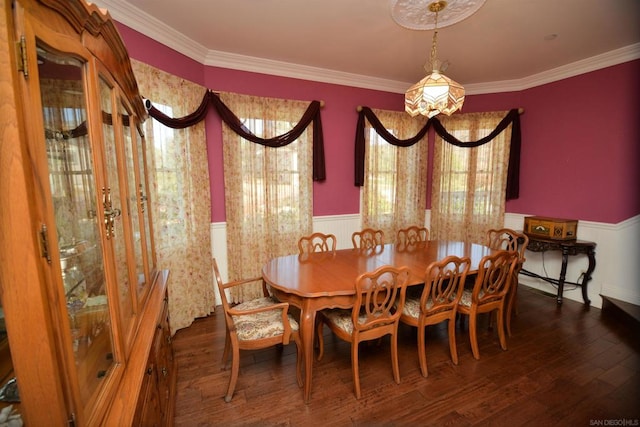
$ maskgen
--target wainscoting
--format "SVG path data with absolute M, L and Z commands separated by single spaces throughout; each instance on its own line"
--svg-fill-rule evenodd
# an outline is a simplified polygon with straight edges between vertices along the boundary
M 614 298 L 640 306 L 640 288 L 637 281 L 640 276 L 640 241 L 636 236 L 640 235 L 640 215 L 617 224 L 610 224 L 586 221 L 578 221 L 578 239 L 596 242 L 596 267 L 588 286 L 588 295 L 592 305 L 598 308 L 602 307 L 602 295 Z M 314 231 L 336 234 L 339 249 L 351 247 L 351 234 L 360 229 L 360 214 L 314 217 Z M 527 251 L 524 268 L 539 275 L 558 278 L 561 264 L 561 254 L 557 252 L 538 253 Z M 212 252 L 217 261 L 224 281 L 227 276 L 226 223 L 211 223 Z M 586 255 L 570 256 L 566 277 L 567 282 L 580 282 L 582 273 L 587 269 Z M 545 281 L 521 275 L 519 279 L 520 283 L 547 293 L 556 294 L 556 288 Z M 529 214 L 516 214 L 510 213 L 505 215 L 505 227 L 520 231 L 523 227 L 524 217 Z M 563 298 L 582 302 L 581 288 L 566 284 Z M 431 214 L 427 210 L 425 225 L 429 227 Z

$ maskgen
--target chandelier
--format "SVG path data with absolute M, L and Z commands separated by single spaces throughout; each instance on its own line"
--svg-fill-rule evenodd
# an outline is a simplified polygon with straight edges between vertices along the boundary
M 446 115 L 450 115 L 457 110 L 462 108 L 465 96 L 465 91 L 463 86 L 447 77 L 442 72 L 442 64 L 437 58 L 436 52 L 438 13 L 442 11 L 447 5 L 447 1 L 434 1 L 428 5 L 429 12 L 435 12 L 435 24 L 430 57 L 429 68 L 425 64 L 425 70 L 431 73 L 407 90 L 405 94 L 405 111 L 414 117 L 419 114 L 430 118 L 442 113 Z

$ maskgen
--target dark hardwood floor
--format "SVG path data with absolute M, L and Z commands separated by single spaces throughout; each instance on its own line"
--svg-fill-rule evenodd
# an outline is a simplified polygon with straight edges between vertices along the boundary
M 640 422 L 640 332 L 636 325 L 595 308 L 585 309 L 581 303 L 565 299 L 561 308 L 556 307 L 555 297 L 521 286 L 518 295 L 518 313 L 512 322 L 513 336 L 508 339 L 508 351 L 502 351 L 498 345 L 497 331 L 488 329 L 488 320 L 483 318 L 479 331 L 480 361 L 472 358 L 466 325 L 458 325 L 457 334 L 459 365 L 453 365 L 449 355 L 445 324 L 427 330 L 428 378 L 422 377 L 419 369 L 415 329 L 402 325 L 399 340 L 401 384 L 395 384 L 392 377 L 388 339 L 360 346 L 360 374 L 363 397 L 356 401 L 353 390 L 349 344 L 332 337 L 325 326 L 325 357 L 314 364 L 311 402 L 305 405 L 295 379 L 295 343 L 284 348 L 242 353 L 240 373 L 233 400 L 227 404 L 223 399 L 229 379 L 229 370 L 221 370 L 221 359 L 224 342 L 224 319 L 220 310 L 210 317 L 196 320 L 193 325 L 176 333 L 173 343 L 178 364 L 177 396 L 175 426 L 369 426 L 444 425 L 463 426 L 488 425 L 637 426 Z

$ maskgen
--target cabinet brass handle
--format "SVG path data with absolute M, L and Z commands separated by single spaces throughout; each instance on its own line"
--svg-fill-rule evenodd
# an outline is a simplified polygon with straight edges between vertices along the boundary
M 115 219 L 121 215 L 121 210 L 117 208 L 113 208 L 111 198 L 110 188 L 104 188 L 103 186 L 102 190 L 103 198 L 104 218 L 104 222 L 106 234 L 106 238 L 109 239 L 115 236 L 114 227 L 115 223 Z

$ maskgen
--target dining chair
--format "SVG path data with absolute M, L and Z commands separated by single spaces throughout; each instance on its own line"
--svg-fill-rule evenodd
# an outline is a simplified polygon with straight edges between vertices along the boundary
M 458 359 L 455 335 L 456 315 L 458 305 L 463 293 L 465 281 L 470 267 L 470 259 L 466 257 L 449 256 L 439 261 L 431 263 L 425 271 L 425 284 L 421 295 L 416 297 L 407 295 L 400 319 L 402 323 L 412 326 L 417 327 L 418 339 L 418 352 L 421 372 L 424 377 L 428 376 L 425 339 L 426 331 L 426 326 L 440 323 L 448 320 L 448 336 L 451 359 L 454 364 L 458 365 Z
M 334 234 L 326 234 L 318 232 L 313 233 L 313 234 L 301 237 L 298 242 L 299 254 L 301 255 L 318 252 L 335 252 L 337 240 Z
M 384 245 L 384 233 L 382 230 L 378 230 L 370 228 L 365 228 L 360 231 L 354 232 L 352 235 L 352 241 L 354 249 L 375 249 L 376 247 L 380 247 Z
M 398 230 L 397 235 L 397 239 L 396 244 L 403 247 L 414 245 L 420 242 L 424 242 L 429 240 L 429 231 L 426 227 L 410 226 L 403 229 Z
M 465 289 L 457 307 L 458 313 L 469 316 L 469 332 L 472 351 L 475 359 L 479 359 L 479 352 L 477 336 L 477 320 L 479 314 L 496 312 L 496 320 L 500 345 L 503 350 L 507 349 L 505 334 L 505 320 L 504 316 L 506 297 L 513 282 L 513 276 L 518 264 L 519 257 L 517 252 L 501 250 L 486 256 L 481 259 L 475 281 L 472 289 Z
M 519 274 L 525 261 L 525 251 L 530 240 L 526 234 L 517 232 L 511 229 L 505 228 L 500 229 L 491 229 L 487 231 L 487 246 L 493 249 L 513 251 L 517 252 L 519 256 L 518 265 L 513 276 L 513 282 L 510 288 L 509 294 L 507 298 L 507 306 L 505 311 L 506 321 L 506 327 L 507 335 L 511 337 L 511 323 L 512 313 L 517 314 L 517 309 L 516 304 L 517 300 L 518 280 Z
M 231 288 L 253 282 L 261 278 L 241 280 L 223 283 L 219 271 L 216 260 L 213 258 L 213 268 L 224 311 L 227 337 L 232 353 L 231 375 L 227 391 L 224 399 L 227 403 L 231 401 L 238 378 L 240 359 L 240 350 L 253 350 L 266 348 L 279 345 L 288 345 L 291 339 L 295 342 L 297 349 L 296 373 L 298 385 L 302 388 L 302 353 L 298 322 L 288 313 L 289 304 L 264 297 L 248 301 L 233 306 L 228 302 L 226 291 Z M 226 343 L 223 358 L 223 368 L 227 366 L 228 348 Z
M 378 339 L 387 335 L 391 335 L 391 352 L 393 376 L 396 383 L 400 384 L 400 373 L 398 359 L 397 336 L 399 320 L 404 304 L 406 288 L 410 270 L 406 267 L 395 268 L 389 265 L 384 265 L 371 272 L 362 273 L 355 281 L 355 297 L 353 309 L 327 309 L 319 312 L 316 335 L 318 336 L 318 360 L 322 359 L 324 351 L 322 331 L 325 323 L 338 338 L 351 343 L 351 351 L 352 371 L 355 395 L 358 400 L 361 396 L 358 350 L 360 342 Z
M 242 280 L 242 284 L 256 283 L 260 282 L 262 286 L 263 296 L 252 299 L 238 304 L 233 307 L 239 310 L 245 310 L 260 307 L 270 306 L 280 302 L 273 296 L 271 294 L 269 287 L 263 279 L 262 277 L 255 277 Z M 225 345 L 222 360 L 223 366 L 227 363 L 231 346 L 230 334 L 228 330 L 226 330 Z M 222 281 L 218 281 L 219 273 L 217 262 L 214 257 L 212 261 L 217 282 L 222 284 Z

